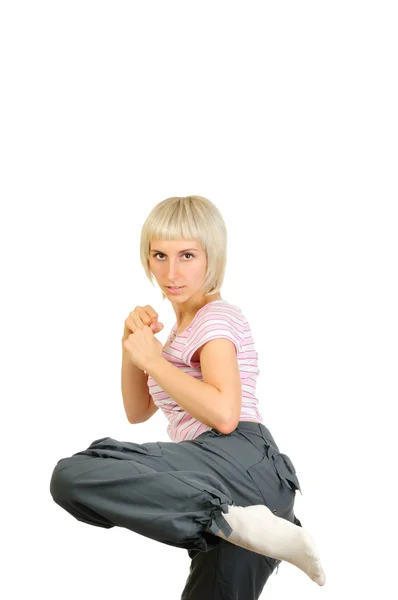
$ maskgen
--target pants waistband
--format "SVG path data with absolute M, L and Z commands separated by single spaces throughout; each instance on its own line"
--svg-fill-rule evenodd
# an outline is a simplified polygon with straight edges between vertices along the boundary
M 250 431 L 256 434 L 260 434 L 263 438 L 267 444 L 267 445 L 272 446 L 278 449 L 278 447 L 271 433 L 267 427 L 263 423 L 248 421 L 239 421 L 238 425 L 235 431 L 241 431 L 243 430 Z

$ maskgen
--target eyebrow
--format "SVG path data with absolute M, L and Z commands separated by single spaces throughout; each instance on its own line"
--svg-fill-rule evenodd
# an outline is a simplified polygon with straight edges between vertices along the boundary
M 182 250 L 178 253 L 182 253 L 187 252 L 192 250 L 197 251 L 199 250 L 195 248 L 187 248 L 189 249 Z M 152 248 L 151 252 L 155 252 L 155 253 L 159 252 L 160 253 L 165 254 L 165 252 L 159 250 L 153 249 Z

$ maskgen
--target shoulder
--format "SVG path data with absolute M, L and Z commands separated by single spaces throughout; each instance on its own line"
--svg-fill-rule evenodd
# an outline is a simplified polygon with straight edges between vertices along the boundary
M 227 338 L 235 344 L 238 353 L 241 352 L 245 343 L 246 331 L 246 321 L 240 308 L 237 306 L 224 300 L 210 302 L 198 311 L 197 317 L 189 330 L 183 353 L 183 359 L 186 364 L 190 364 L 192 358 L 197 359 L 198 355 L 197 353 L 204 344 L 219 338 Z
M 205 318 L 211 318 L 218 315 L 224 315 L 228 318 L 229 317 L 244 318 L 242 311 L 237 305 L 233 304 L 228 301 L 224 300 L 216 300 L 218 301 L 213 301 L 202 307 L 201 311 L 201 315 Z
M 199 316 L 198 317 L 196 324 L 199 329 L 205 326 L 217 325 L 222 327 L 222 325 L 237 329 L 239 331 L 245 327 L 246 323 L 246 319 L 240 307 L 225 300 L 221 300 L 219 301 L 214 301 L 209 303 L 203 307 Z

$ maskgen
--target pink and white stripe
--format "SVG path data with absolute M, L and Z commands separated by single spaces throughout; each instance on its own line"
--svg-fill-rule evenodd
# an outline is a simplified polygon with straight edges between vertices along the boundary
M 192 357 L 196 350 L 208 341 L 218 338 L 227 338 L 235 344 L 242 385 L 242 403 L 240 420 L 263 422 L 258 406 L 258 400 L 256 396 L 256 379 L 260 372 L 258 368 L 258 355 L 255 349 L 250 327 L 240 308 L 224 300 L 214 300 L 201 308 L 196 314 L 190 325 L 172 341 L 167 344 L 163 351 L 164 358 L 193 377 L 203 381 L 199 362 L 192 361 Z M 169 421 L 167 432 L 171 440 L 175 442 L 193 439 L 211 428 L 193 417 L 183 409 L 171 398 L 162 389 L 150 375 L 148 381 L 149 390 L 154 402 L 163 412 Z M 175 323 L 170 334 L 176 331 L 177 327 Z

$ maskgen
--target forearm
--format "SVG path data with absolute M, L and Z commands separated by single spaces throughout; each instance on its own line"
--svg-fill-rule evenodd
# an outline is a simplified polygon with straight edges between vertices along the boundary
M 166 393 L 180 406 L 196 419 L 207 425 L 220 431 L 229 426 L 231 420 L 229 399 L 225 398 L 221 391 L 214 387 L 189 375 L 162 357 L 158 357 L 146 370 Z
M 132 423 L 137 423 L 147 416 L 149 402 L 149 391 L 147 383 L 147 377 L 146 373 L 134 365 L 130 359 L 127 351 L 123 349 L 122 357 L 121 386 L 124 408 L 128 420 Z

